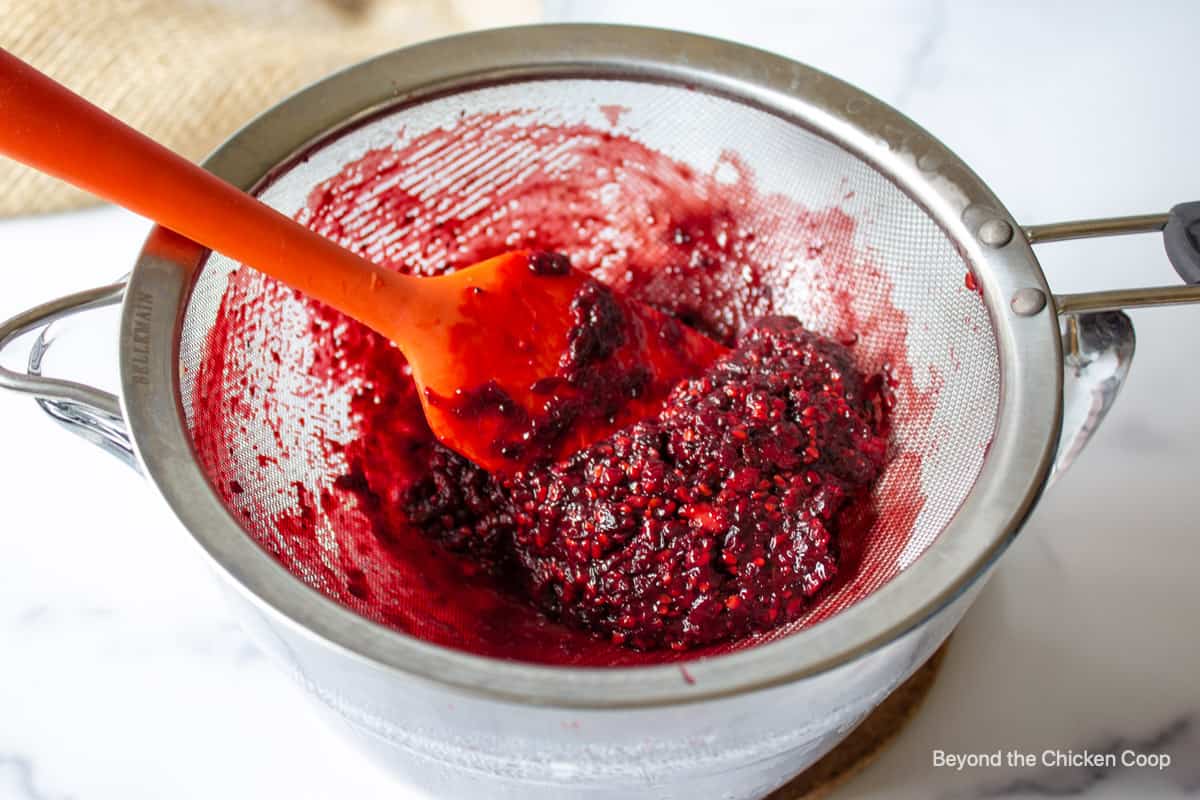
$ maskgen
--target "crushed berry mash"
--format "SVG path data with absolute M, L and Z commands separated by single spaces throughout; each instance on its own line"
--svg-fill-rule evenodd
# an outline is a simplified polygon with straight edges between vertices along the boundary
M 886 397 L 881 380 L 865 380 L 845 346 L 806 331 L 794 317 L 766 317 L 745 333 L 733 353 L 717 362 L 704 376 L 677 385 L 658 417 L 642 421 L 557 463 L 539 465 L 501 481 L 435 442 L 430 442 L 426 475 L 399 493 L 389 467 L 386 438 L 350 444 L 351 471 L 337 480 L 339 487 L 354 492 L 384 537 L 406 521 L 556 618 L 638 649 L 686 649 L 761 631 L 797 618 L 817 593 L 836 578 L 843 549 L 855 553 L 869 516 L 861 506 L 886 460 Z M 381 460 L 381 471 L 366 467 Z
M 472 117 L 366 154 L 314 189 L 297 219 L 357 253 L 410 274 L 433 275 L 520 247 L 562 254 L 620 295 L 647 303 L 735 350 L 703 376 L 677 386 L 664 411 L 556 464 L 539 466 L 502 483 L 433 439 L 402 353 L 373 331 L 250 270 L 233 273 L 197 374 L 193 434 L 198 455 L 226 501 L 256 540 L 306 583 L 374 621 L 435 643 L 494 657 L 572 665 L 637 664 L 704 655 L 757 641 L 788 621 L 811 620 L 820 601 L 895 557 L 863 544 L 873 520 L 870 490 L 884 467 L 888 409 L 897 401 L 923 407 L 904 357 L 905 318 L 890 302 L 890 282 L 854 246 L 855 221 L 838 207 L 812 211 L 785 197 L 761 194 L 735 155 L 720 158 L 735 180 L 702 174 L 624 135 L 592 128 L 518 122 L 513 114 Z M 467 129 L 479 150 L 554 146 L 565 156 L 495 186 L 483 206 L 451 185 L 423 195 L 413 163 L 476 163 L 460 141 Z M 829 339 L 782 314 L 793 282 L 814 286 L 813 318 Z M 890 506 L 886 529 L 907 530 L 922 502 Z M 905 452 L 882 479 L 920 480 L 914 456 Z M 575 354 L 586 362 L 608 346 L 581 326 Z M 581 300 L 578 319 L 603 321 L 603 298 Z M 284 416 L 289 397 L 301 397 L 308 414 Z M 561 259 L 546 255 L 538 269 L 561 269 Z
M 868 388 L 845 347 L 804 330 L 794 317 L 768 317 L 744 334 L 733 354 L 717 362 L 707 375 L 678 385 L 658 418 L 645 420 L 558 463 L 527 471 L 510 482 L 514 521 L 512 545 L 519 581 L 532 598 L 553 615 L 640 649 L 667 647 L 682 649 L 717 642 L 793 620 L 839 572 L 840 536 L 861 537 L 861 518 L 843 519 L 848 506 L 863 499 L 884 465 L 887 447 L 880 394 Z

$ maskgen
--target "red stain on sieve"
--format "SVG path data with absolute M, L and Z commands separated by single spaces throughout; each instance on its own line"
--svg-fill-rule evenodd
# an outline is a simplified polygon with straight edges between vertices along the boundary
M 973 272 L 969 271 L 965 273 L 964 284 L 967 289 L 972 292 L 977 294 L 981 297 L 983 296 L 983 292 L 982 288 Z
M 604 115 L 610 126 L 615 127 L 619 124 L 621 116 L 630 110 L 628 107 L 616 104 L 600 105 L 598 110 Z

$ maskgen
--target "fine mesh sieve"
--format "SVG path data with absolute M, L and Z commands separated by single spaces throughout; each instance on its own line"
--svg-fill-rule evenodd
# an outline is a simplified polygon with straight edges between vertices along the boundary
M 794 314 L 813 330 L 848 342 L 865 372 L 886 372 L 896 384 L 892 459 L 873 496 L 877 514 L 857 569 L 794 624 L 707 653 L 783 637 L 865 598 L 913 563 L 942 532 L 980 475 L 1001 403 L 997 336 L 964 257 L 938 224 L 892 180 L 819 133 L 736 99 L 684 86 L 649 81 L 557 78 L 470 89 L 388 109 L 320 141 L 297 158 L 277 165 L 259 194 L 266 202 L 380 262 L 422 274 L 500 253 L 518 243 L 561 250 L 602 279 L 620 287 L 627 268 L 682 269 L 633 232 L 649 218 L 665 229 L 695 210 L 680 205 L 711 203 L 709 194 L 735 198 L 723 225 L 745 234 L 720 264 L 695 269 L 697 281 L 719 272 L 732 285 L 709 320 L 719 333 L 732 334 L 762 312 Z M 503 620 L 483 620 L 454 573 L 440 570 L 416 529 L 402 545 L 378 542 L 359 499 L 338 481 L 348 470 L 343 445 L 363 434 L 350 402 L 367 380 L 349 354 L 329 369 L 325 353 L 333 328 L 357 323 L 330 317 L 304 298 L 216 254 L 203 261 L 188 299 L 179 344 L 180 399 L 204 471 L 247 535 L 307 585 L 373 621 L 432 642 L 485 655 L 568 664 L 617 665 L 677 658 L 669 652 L 639 655 L 599 643 L 509 605 Z M 580 224 L 578 205 L 544 203 L 545 184 L 574 188 L 607 211 Z M 769 267 L 765 290 L 743 291 L 738 284 L 750 264 Z M 653 293 L 647 298 L 675 313 L 694 314 L 685 297 Z M 388 200 L 398 188 L 416 204 L 400 219 Z M 349 184 L 357 194 L 351 203 L 320 205 Z M 659 182 L 663 163 L 683 171 Z M 470 597 L 497 591 L 481 582 Z M 401 446 L 383 437 L 372 446 Z

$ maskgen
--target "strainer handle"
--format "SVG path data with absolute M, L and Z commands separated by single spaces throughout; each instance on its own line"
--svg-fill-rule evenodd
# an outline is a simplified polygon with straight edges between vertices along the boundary
M 116 304 L 123 298 L 125 285 L 124 281 L 59 298 L 17 315 L 0 324 L 0 356 L 20 337 L 36 330 L 40 332 L 30 351 L 27 370 L 23 373 L 0 367 L 0 388 L 33 396 L 45 412 L 65 427 L 117 457 L 135 470 L 139 469 L 130 437 L 116 395 L 79 382 L 48 377 L 41 375 L 41 361 L 50 344 L 45 331 L 51 323 L 80 313 Z
M 1051 483 L 1067 469 L 1090 439 L 1110 409 L 1127 376 L 1135 348 L 1133 324 L 1122 309 L 1147 306 L 1200 303 L 1200 202 L 1177 204 L 1169 213 L 1075 221 L 1025 227 L 1024 232 L 1029 244 L 1088 238 L 1143 233 L 1162 232 L 1166 254 L 1185 285 L 1097 291 L 1055 296 L 1054 301 L 1062 329 L 1064 378 L 1063 425 Z
M 1116 310 L 1137 307 L 1200 303 L 1200 201 L 1178 204 L 1167 213 L 1104 219 L 1095 219 L 1029 226 L 1023 230 L 1030 245 L 1064 240 L 1162 231 L 1167 257 L 1186 285 L 1148 287 L 1055 295 L 1055 305 L 1060 315 Z

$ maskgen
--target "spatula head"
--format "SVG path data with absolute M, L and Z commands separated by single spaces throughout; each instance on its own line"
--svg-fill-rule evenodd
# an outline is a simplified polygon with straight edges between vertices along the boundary
M 510 474 L 539 461 L 558 459 L 660 410 L 670 389 L 682 380 L 697 375 L 726 350 L 722 346 L 655 309 L 624 297 L 587 275 L 571 268 L 567 257 L 554 253 L 520 251 L 497 257 L 433 281 L 440 284 L 427 335 L 413 345 L 409 335 L 406 350 L 431 429 L 443 443 L 493 472 Z

